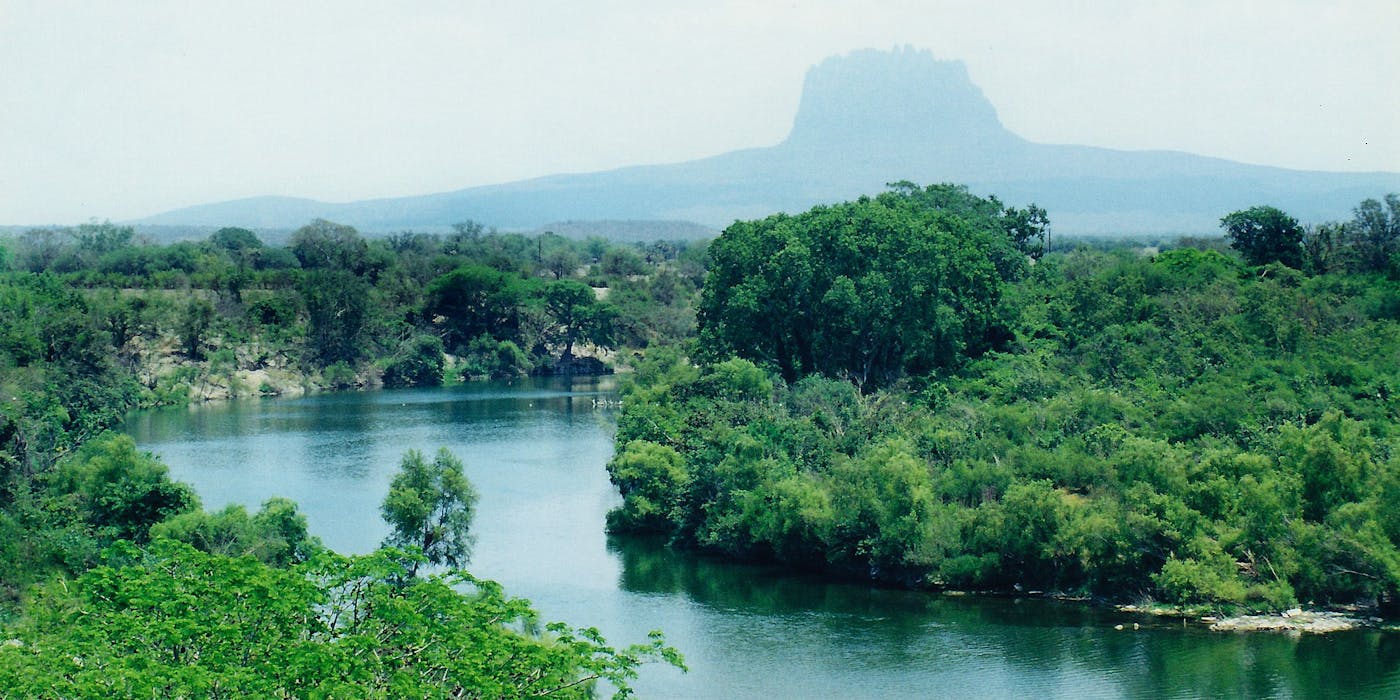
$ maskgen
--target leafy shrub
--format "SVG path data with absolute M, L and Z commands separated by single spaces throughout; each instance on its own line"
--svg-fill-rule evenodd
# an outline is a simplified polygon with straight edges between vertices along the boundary
M 323 381 L 332 388 L 341 389 L 352 387 L 357 383 L 358 379 L 356 372 L 347 362 L 339 361 L 324 368 L 321 373 Z
M 444 366 L 443 345 L 442 340 L 436 336 L 424 334 L 406 341 L 390 359 L 384 369 L 383 379 L 385 386 L 394 387 L 417 386 L 434 386 L 442 383 Z
M 461 374 L 463 378 L 479 377 L 498 378 L 528 375 L 535 365 L 521 348 L 510 340 L 497 340 L 488 335 L 480 335 L 469 343 L 463 356 L 463 364 Z

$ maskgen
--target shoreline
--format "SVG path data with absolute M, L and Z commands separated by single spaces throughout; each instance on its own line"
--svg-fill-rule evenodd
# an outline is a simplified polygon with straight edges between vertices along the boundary
M 1357 605 L 1305 609 L 1300 607 L 1269 613 L 1226 614 L 1207 606 L 1176 606 L 1158 603 L 1137 604 L 1113 602 L 1110 598 L 1034 589 L 1026 590 L 1019 587 L 1000 589 L 962 589 L 937 586 L 921 586 L 889 579 L 875 579 L 828 570 L 788 565 L 771 559 L 735 557 L 698 548 L 694 553 L 719 562 L 756 564 L 780 567 L 786 574 L 813 577 L 875 588 L 918 592 L 933 596 L 956 598 L 990 598 L 1052 601 L 1142 618 L 1138 621 L 1126 621 L 1108 626 L 1116 630 L 1137 630 L 1149 627 L 1148 619 L 1173 620 L 1173 627 L 1183 626 L 1218 633 L 1280 633 L 1296 636 L 1304 634 L 1324 634 L 1370 630 L 1395 633 L 1400 631 L 1400 619 L 1385 619 L 1372 607 Z M 619 533 L 619 536 L 656 540 L 656 546 L 668 547 L 663 536 Z M 1164 626 L 1160 622 L 1151 626 L 1161 630 Z
M 1309 609 L 1295 608 L 1275 613 L 1232 615 L 1213 615 L 1182 608 L 1120 604 L 1112 607 L 1122 613 L 1178 618 L 1187 623 L 1221 633 L 1268 632 L 1294 635 L 1313 634 L 1319 635 L 1368 629 L 1394 631 L 1400 628 L 1395 622 L 1387 623 L 1383 618 L 1369 614 L 1362 608 L 1322 609 Z
M 1050 592 L 941 589 L 923 589 L 937 595 L 954 597 L 973 596 L 1042 599 L 1099 607 L 1125 614 L 1180 619 L 1182 623 L 1220 633 L 1269 632 L 1294 635 L 1325 634 L 1372 629 L 1400 632 L 1400 621 L 1387 621 L 1360 607 L 1333 609 L 1292 609 L 1276 613 L 1231 615 L 1218 615 L 1208 608 L 1190 608 L 1161 605 L 1116 604 L 1092 597 Z M 249 391 L 255 378 L 265 380 L 268 374 L 265 368 L 232 370 L 233 377 L 211 377 L 207 371 L 200 376 L 200 385 L 187 385 L 189 392 L 183 406 L 250 398 L 292 398 L 323 393 L 379 391 L 385 388 L 374 371 L 362 372 L 354 383 L 338 386 L 316 381 L 320 374 L 300 371 L 285 363 L 275 371 L 281 380 L 270 386 L 265 382 L 257 390 Z M 141 378 L 149 380 L 170 377 L 172 367 L 199 367 L 197 362 L 172 362 L 168 360 L 164 363 L 167 373 L 150 372 Z M 1114 625 L 1115 630 L 1140 629 L 1139 623 Z M 139 405 L 135 410 L 158 408 L 163 404 Z M 473 376 L 462 383 L 481 380 Z M 920 588 L 896 585 L 914 591 Z M 722 559 L 730 558 L 709 553 Z

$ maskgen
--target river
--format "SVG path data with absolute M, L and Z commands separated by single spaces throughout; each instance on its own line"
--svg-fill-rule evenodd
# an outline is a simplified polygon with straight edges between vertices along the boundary
M 209 510 L 239 502 L 253 510 L 269 496 L 286 496 L 298 501 L 315 535 L 343 554 L 370 552 L 388 532 L 377 511 L 404 450 L 447 447 L 461 457 L 481 496 L 473 528 L 477 539 L 469 570 L 531 601 L 546 619 L 599 628 L 614 645 L 642 641 L 649 629 L 659 629 L 685 654 L 690 673 L 648 665 L 636 685 L 640 697 L 680 698 L 1259 697 L 1400 698 L 1400 635 L 1370 631 L 1318 636 L 1214 633 L 1175 622 L 1123 615 L 1074 603 L 950 596 L 886 589 L 673 551 L 656 542 L 608 537 L 603 530 L 604 514 L 620 500 L 604 472 L 612 446 L 612 377 L 485 383 L 435 389 L 327 394 L 288 400 L 246 400 L 143 412 L 130 417 L 124 429 L 169 466 L 173 477 L 192 484 Z

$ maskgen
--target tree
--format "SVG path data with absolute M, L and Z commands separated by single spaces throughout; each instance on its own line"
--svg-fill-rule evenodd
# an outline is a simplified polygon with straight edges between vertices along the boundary
M 49 488 L 55 498 L 70 505 L 82 520 L 107 537 L 145 541 L 152 524 L 198 508 L 198 499 L 188 486 L 170 480 L 165 466 L 148 454 L 138 452 L 130 436 L 110 434 L 88 442 L 75 454 L 61 464 L 49 480 Z
M 581 341 L 604 345 L 611 342 L 612 327 L 615 313 L 611 306 L 598 302 L 594 291 L 586 284 L 573 280 L 562 280 L 550 284 L 544 291 L 545 307 L 558 325 L 558 334 L 565 346 L 561 359 L 566 362 L 572 358 L 575 343 Z
M 684 669 L 683 658 L 654 631 L 643 644 L 611 647 L 594 628 L 575 630 L 558 622 L 545 625 L 543 635 L 520 631 L 540 628 L 536 613 L 523 601 L 506 597 L 499 585 L 460 573 L 416 579 L 405 574 L 402 561 L 390 551 L 349 558 L 327 553 L 288 568 L 275 568 L 252 558 L 209 554 L 177 541 L 159 540 L 143 552 L 128 544 L 109 549 L 106 565 L 92 569 L 74 581 L 55 582 L 32 597 L 20 624 L 6 631 L 7 642 L 0 646 L 0 688 L 14 697 L 420 697 L 549 697 L 581 700 L 594 697 L 597 681 L 607 681 L 617 698 L 629 697 L 640 665 L 657 660 Z
M 430 320 L 440 316 L 446 347 L 455 351 L 484 333 L 498 338 L 511 335 L 515 327 L 515 316 L 521 297 L 519 288 L 510 276 L 488 267 L 477 265 L 460 267 L 434 280 L 428 285 L 423 312 Z
M 319 539 L 309 534 L 306 518 L 299 511 L 296 503 L 286 498 L 275 497 L 266 501 L 258 512 L 250 517 L 246 509 L 240 504 L 231 504 L 216 513 L 196 510 L 177 515 L 152 526 L 149 534 L 154 541 L 163 538 L 181 541 L 201 551 L 228 556 L 251 556 L 262 562 L 273 566 L 286 567 L 306 561 L 322 549 Z
M 451 225 L 455 237 L 460 240 L 469 240 L 473 241 L 479 239 L 486 230 L 484 225 L 471 219 L 463 222 L 458 222 Z
M 1384 271 L 1391 268 L 1393 257 L 1400 252 L 1400 194 L 1391 193 L 1384 197 L 1384 203 L 1374 199 L 1366 199 L 1355 208 L 1353 220 L 1348 228 L 1358 255 L 1361 268 L 1366 271 Z
M 570 275 L 581 265 L 581 258 L 572 247 L 567 242 L 554 246 L 544 253 L 542 263 L 543 267 L 547 270 L 558 280 Z
M 193 360 L 202 359 L 206 335 L 212 323 L 215 313 L 214 307 L 207 300 L 200 298 L 194 298 L 187 304 L 180 317 L 178 329 L 182 347 L 187 357 Z
M 1302 243 L 1304 271 L 1310 274 L 1326 274 L 1343 268 L 1343 247 L 1348 229 L 1345 225 L 1333 223 L 1324 223 L 1307 227 L 1304 231 Z
M 212 246 L 234 253 L 262 248 L 263 244 L 254 232 L 247 229 L 235 227 L 224 227 L 211 234 L 208 240 Z
M 68 252 L 68 246 L 63 235 L 58 231 L 47 229 L 29 229 L 18 240 L 18 251 L 16 255 L 16 267 L 34 272 L 41 272 L 52 269 L 60 258 Z
M 441 448 L 430 464 L 418 450 L 410 450 L 403 457 L 399 471 L 391 481 L 390 490 L 381 507 L 381 515 L 393 530 L 384 542 L 386 546 L 420 548 L 428 563 L 458 568 L 464 565 L 469 557 L 473 538 L 469 531 L 478 494 L 464 473 L 463 463 L 445 448 Z M 416 574 L 417 564 L 412 564 L 412 572 Z
M 910 183 L 896 183 L 892 192 L 832 206 L 820 206 L 796 216 L 776 215 L 760 221 L 735 222 L 709 247 L 713 261 L 698 309 L 698 328 L 703 359 L 719 359 L 732 354 L 775 367 L 789 383 L 812 373 L 851 378 L 863 385 L 878 386 L 904 375 L 952 367 L 991 348 L 1003 334 L 997 310 L 1004 285 L 1024 274 L 1027 254 L 1017 248 L 1017 236 L 1044 224 L 1032 209 L 1009 220 L 1000 203 L 970 195 L 965 188 L 944 184 L 921 189 Z
M 600 266 L 604 274 L 616 276 L 629 276 L 645 274 L 646 266 L 640 254 L 632 247 L 619 247 L 608 248 L 600 257 Z
M 1031 258 L 1039 259 L 1047 252 L 1048 244 L 1049 218 L 1046 210 L 1033 204 L 1022 210 L 1010 206 L 1004 211 L 1003 221 L 1006 229 L 1016 247 Z
M 135 235 L 135 229 L 129 226 L 118 226 L 108 221 L 100 223 L 95 222 L 79 225 L 72 233 L 80 249 L 96 257 L 112 252 L 130 245 Z
M 329 270 L 319 269 L 309 271 L 302 277 L 301 290 L 309 320 L 308 341 L 312 354 L 326 364 L 342 361 L 352 363 L 358 360 L 364 351 L 362 342 L 371 310 L 370 302 L 371 286 L 361 278 L 347 271 L 335 269 Z
M 1279 262 L 1295 269 L 1300 269 L 1303 261 L 1303 230 L 1295 218 L 1272 206 L 1256 206 L 1249 209 L 1234 212 L 1222 218 L 1221 223 L 1234 249 L 1240 252 L 1250 265 L 1263 265 L 1273 262 Z
M 345 270 L 358 275 L 366 273 L 369 265 L 369 250 L 366 242 L 353 227 L 321 219 L 317 219 L 293 233 L 288 246 L 304 268 L 327 268 Z
M 434 386 L 442 383 L 444 367 L 443 343 L 436 335 L 417 335 L 403 343 L 385 368 L 383 377 L 384 385 L 392 387 L 415 386 Z
M 620 449 L 608 465 L 610 478 L 624 497 L 623 505 L 607 513 L 608 527 L 611 531 L 629 532 L 667 532 L 679 517 L 682 494 L 689 480 L 683 457 L 671 447 L 642 440 L 632 440 Z

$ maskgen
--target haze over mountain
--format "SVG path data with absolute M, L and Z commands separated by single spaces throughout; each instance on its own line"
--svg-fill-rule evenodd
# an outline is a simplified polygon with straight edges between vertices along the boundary
M 559 175 L 430 195 L 336 203 L 284 197 L 260 197 L 185 208 L 142 219 L 141 225 L 238 226 L 266 229 L 297 227 L 319 216 L 366 230 L 439 229 L 469 219 L 505 229 L 534 229 L 558 220 L 680 220 L 721 229 L 736 219 L 760 217 L 777 211 L 798 212 L 811 206 L 878 192 L 892 181 L 963 183 L 979 194 L 993 194 L 1010 204 L 1038 203 L 1047 209 L 1055 229 L 1063 233 L 1216 233 L 1221 215 L 1256 204 L 1275 204 L 1305 221 L 1341 219 L 1362 199 L 1400 190 L 1400 173 L 1332 173 L 1257 166 L 1180 152 L 1123 150 L 1030 142 L 1003 128 L 994 107 L 970 79 L 961 61 L 937 61 L 928 51 L 902 49 L 891 51 L 865 50 L 823 61 L 809 71 L 790 136 L 775 146 L 742 150 L 684 163 L 638 166 L 597 173 Z

